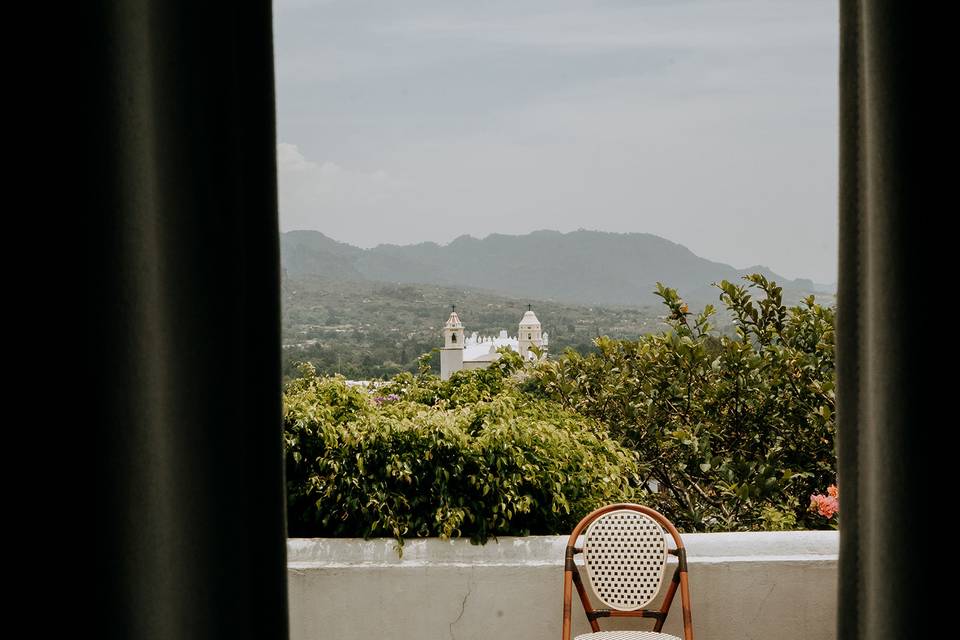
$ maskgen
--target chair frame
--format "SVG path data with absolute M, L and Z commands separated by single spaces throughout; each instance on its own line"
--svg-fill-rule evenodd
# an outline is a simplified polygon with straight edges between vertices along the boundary
M 679 533 L 672 523 L 661 514 L 651 508 L 636 504 L 620 503 L 604 506 L 590 513 L 578 523 L 569 538 L 565 552 L 563 618 L 562 640 L 571 640 L 572 589 L 575 585 L 588 620 L 593 632 L 601 632 L 598 618 L 613 617 L 628 617 L 651 618 L 656 620 L 653 631 L 660 632 L 666 620 L 673 600 L 679 587 L 683 614 L 684 640 L 694 640 L 691 614 L 686 551 Z M 676 548 L 667 550 L 667 553 L 678 557 L 678 563 L 663 601 L 659 610 L 642 609 L 630 611 L 611 609 L 594 609 L 591 603 L 578 568 L 574 561 L 574 555 L 584 552 L 582 548 L 576 547 L 577 540 L 585 531 L 589 525 L 603 515 L 618 510 L 629 510 L 638 512 L 650 517 L 663 527 L 673 539 Z

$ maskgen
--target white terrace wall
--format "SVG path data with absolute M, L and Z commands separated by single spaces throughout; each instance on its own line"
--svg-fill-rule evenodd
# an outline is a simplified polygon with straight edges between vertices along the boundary
M 559 640 L 561 627 L 563 537 L 534 536 L 523 538 L 503 538 L 478 547 L 466 541 L 408 540 L 400 559 L 391 540 L 317 539 L 292 539 L 287 542 L 291 640 L 365 640 L 369 639 L 422 640 Z M 738 639 L 815 640 L 835 638 L 838 535 L 829 531 L 690 534 L 683 536 L 688 552 L 694 628 L 698 638 L 712 640 Z M 679 596 L 664 630 L 682 636 Z M 589 630 L 574 592 L 574 634 Z M 630 620 L 601 620 L 601 629 L 630 628 Z M 649 629 L 650 621 L 635 621 L 632 627 Z

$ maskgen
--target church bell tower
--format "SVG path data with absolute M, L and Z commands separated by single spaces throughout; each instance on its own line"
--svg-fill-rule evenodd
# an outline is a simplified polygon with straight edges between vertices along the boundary
M 464 327 L 457 314 L 454 305 L 452 311 L 443 329 L 444 345 L 440 352 L 440 358 L 441 380 L 447 380 L 455 372 L 463 369 L 464 339 Z
M 519 354 L 526 360 L 534 359 L 533 353 L 529 353 L 530 346 L 535 345 L 541 349 L 546 345 L 542 335 L 542 329 L 540 321 L 532 310 L 532 306 L 528 304 L 528 310 L 524 315 L 519 324 L 518 343 Z

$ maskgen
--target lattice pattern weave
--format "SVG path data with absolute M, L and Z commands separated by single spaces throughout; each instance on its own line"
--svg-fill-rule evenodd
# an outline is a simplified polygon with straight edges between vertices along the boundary
M 596 519 L 587 529 L 584 541 L 584 561 L 591 584 L 599 600 L 612 609 L 628 611 L 641 609 L 655 598 L 660 589 L 665 569 L 667 549 L 665 535 L 660 525 L 647 515 L 632 510 L 618 510 L 607 513 Z
M 649 631 L 628 631 L 615 631 L 597 632 L 586 634 L 576 636 L 574 640 L 681 640 L 678 637 L 668 634 Z

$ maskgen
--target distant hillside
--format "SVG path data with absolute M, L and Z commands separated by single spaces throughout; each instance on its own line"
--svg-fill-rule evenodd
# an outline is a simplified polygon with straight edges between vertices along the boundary
M 699 257 L 685 247 L 655 235 L 639 233 L 622 234 L 582 230 L 574 232 L 538 231 L 523 235 L 492 234 L 481 240 L 464 234 L 445 246 L 430 242 L 413 245 L 381 245 L 367 250 L 336 241 L 317 231 L 292 231 L 281 235 L 283 265 L 289 275 L 312 275 L 341 280 L 365 280 L 399 283 L 415 283 L 480 288 L 517 298 L 531 298 L 575 303 L 631 306 L 656 304 L 660 301 L 652 293 L 658 281 L 677 289 L 691 303 L 717 302 L 718 291 L 710 284 L 723 279 L 736 281 L 745 273 L 761 272 L 783 285 L 788 300 L 824 289 L 809 280 L 789 281 L 761 266 L 740 269 Z
M 450 312 L 450 304 L 454 302 L 468 332 L 491 336 L 503 329 L 515 335 L 520 319 L 531 302 L 549 336 L 551 353 L 558 354 L 569 346 L 583 353 L 593 350 L 592 340 L 599 335 L 635 339 L 642 334 L 665 328 L 660 318 L 665 312 L 664 306 L 631 308 L 594 306 L 542 301 L 533 298 L 517 299 L 477 289 L 421 284 L 393 284 L 371 281 L 354 281 L 310 275 L 287 275 L 282 279 L 284 374 L 288 378 L 296 375 L 296 362 L 309 361 L 322 373 L 341 373 L 355 379 L 391 376 L 403 370 L 417 372 L 419 356 L 443 345 L 442 326 Z M 439 359 L 434 353 L 433 365 L 438 372 Z

